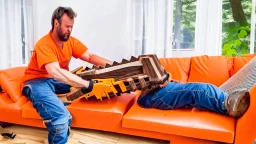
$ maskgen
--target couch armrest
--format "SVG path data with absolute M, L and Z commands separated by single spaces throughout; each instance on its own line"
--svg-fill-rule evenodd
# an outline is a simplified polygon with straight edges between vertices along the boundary
M 256 85 L 254 85 L 250 90 L 250 104 L 249 108 L 245 114 L 240 118 L 237 121 L 236 127 L 235 140 L 234 144 L 253 144 L 256 137 Z

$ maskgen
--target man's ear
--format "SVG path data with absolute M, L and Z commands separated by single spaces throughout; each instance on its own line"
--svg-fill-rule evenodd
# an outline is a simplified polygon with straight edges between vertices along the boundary
M 57 27 L 59 24 L 58 20 L 56 18 L 54 21 L 54 27 Z

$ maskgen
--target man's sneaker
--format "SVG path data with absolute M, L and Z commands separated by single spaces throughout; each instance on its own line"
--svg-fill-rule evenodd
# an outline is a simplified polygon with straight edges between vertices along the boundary
M 250 104 L 250 94 L 248 90 L 244 89 L 240 90 L 238 90 L 230 93 L 225 102 L 225 107 L 227 110 L 229 115 L 233 117 L 241 117 L 247 110 Z

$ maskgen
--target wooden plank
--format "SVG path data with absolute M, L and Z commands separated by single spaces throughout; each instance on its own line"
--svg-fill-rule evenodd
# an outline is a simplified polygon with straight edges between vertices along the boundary
M 149 84 L 146 83 L 145 78 L 149 78 L 148 77 L 147 75 L 142 75 L 144 76 L 140 76 L 138 77 L 140 85 L 141 85 L 141 89 L 142 89 L 146 88 Z
M 160 75 L 164 75 L 165 73 L 164 74 L 164 69 L 161 64 L 159 60 L 156 55 L 152 54 L 148 55 L 147 56 L 152 58 L 156 66 L 156 67 L 160 73 Z
M 120 79 L 129 77 L 135 75 L 144 73 L 143 72 L 142 65 L 140 61 L 134 61 L 136 62 L 132 62 L 118 65 L 104 68 L 105 69 L 99 69 L 95 70 L 95 69 L 88 71 L 81 72 L 81 73 L 77 75 L 81 77 L 84 79 L 98 79 L 115 78 L 113 79 L 118 80 Z
M 66 101 L 62 99 L 61 99 L 63 102 L 72 101 L 79 98 L 83 96 L 84 94 L 81 89 L 82 88 L 76 88 L 72 87 L 71 90 L 71 92 L 67 94 L 67 98 L 66 96 L 67 101 Z
M 159 83 L 157 82 L 161 81 L 162 76 L 160 72 L 158 70 L 152 58 L 147 57 L 143 57 L 141 60 L 141 61 L 143 65 L 144 74 L 146 74 L 149 78 L 150 82 L 155 83 Z
M 136 91 L 137 89 L 137 87 L 133 79 L 131 78 L 127 79 L 127 80 L 131 88 L 131 91 Z

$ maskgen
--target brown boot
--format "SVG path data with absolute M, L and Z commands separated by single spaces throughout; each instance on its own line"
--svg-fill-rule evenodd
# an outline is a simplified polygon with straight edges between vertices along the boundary
M 247 110 L 250 104 L 250 94 L 248 90 L 244 89 L 240 90 L 238 90 L 231 93 L 230 93 L 225 102 L 225 107 L 227 110 L 229 115 L 233 117 L 241 117 Z

